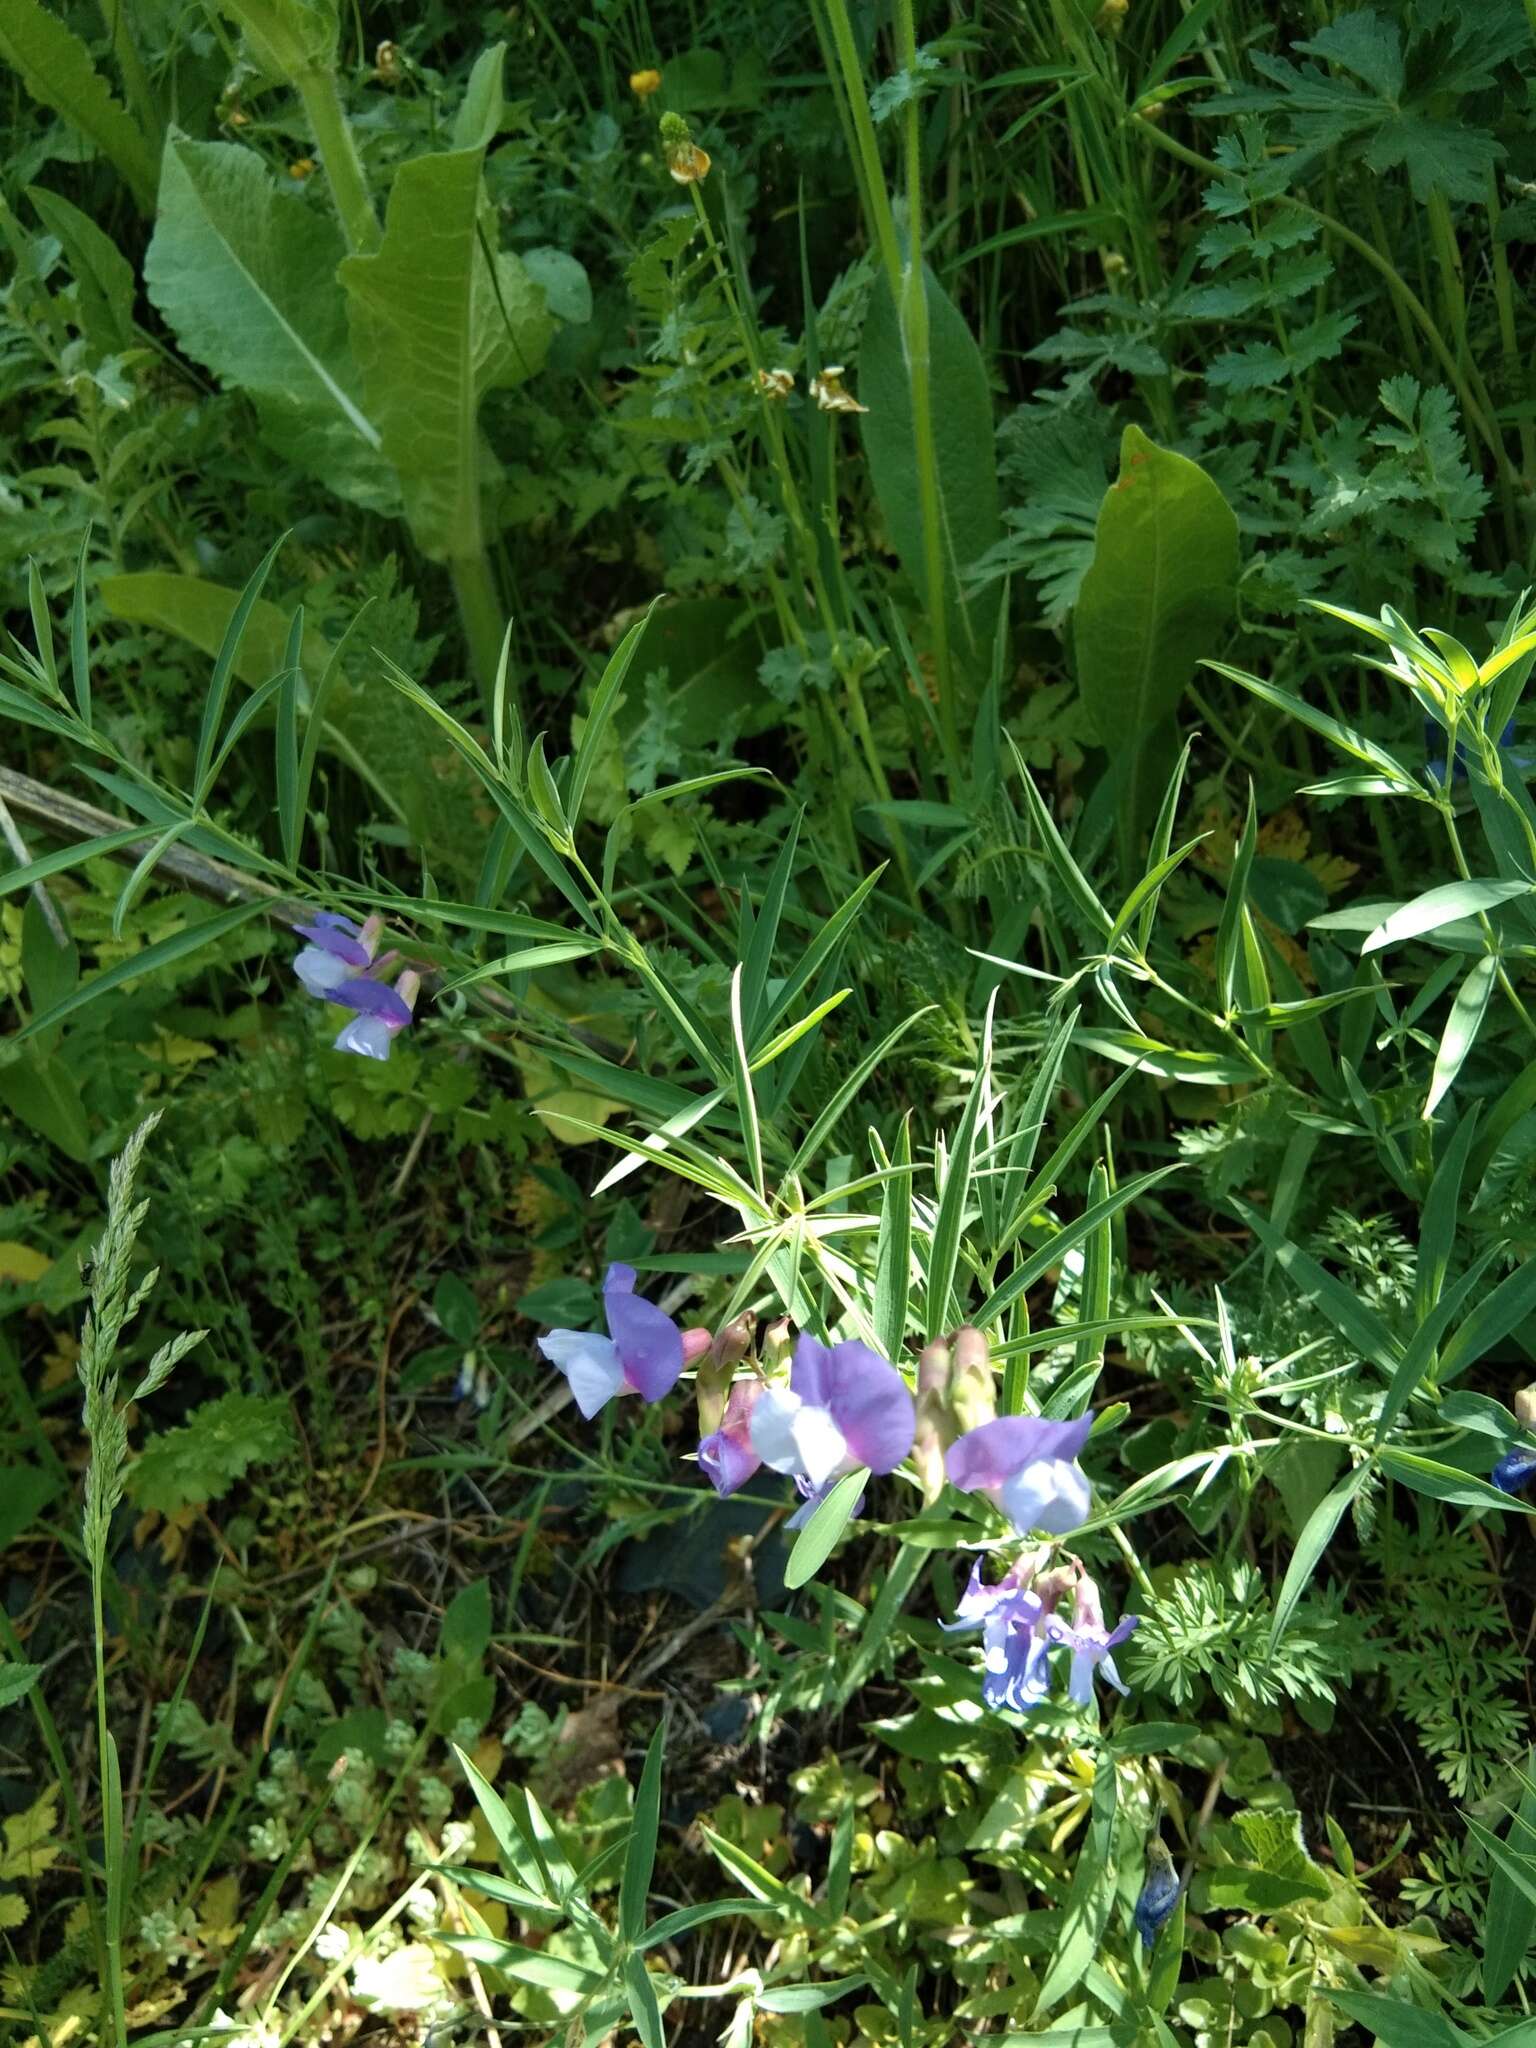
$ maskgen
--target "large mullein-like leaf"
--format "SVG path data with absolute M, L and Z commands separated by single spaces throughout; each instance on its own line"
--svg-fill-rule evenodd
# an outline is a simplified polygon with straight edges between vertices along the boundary
M 390 193 L 383 242 L 377 253 L 347 257 L 338 272 L 347 293 L 353 346 L 371 415 L 379 425 L 385 453 L 398 473 L 408 519 L 422 551 L 438 560 L 461 560 L 478 555 L 482 542 L 479 406 L 489 388 L 520 383 L 541 368 L 553 332 L 542 292 L 514 255 L 487 256 L 494 247 L 494 221 L 482 222 L 484 152 L 500 121 L 502 50 L 499 46 L 478 60 L 456 128 L 455 147 L 402 164 Z
M 345 246 L 332 218 L 297 192 L 281 190 L 256 153 L 240 145 L 194 142 L 174 133 L 165 146 L 156 228 L 145 259 L 146 288 L 185 349 L 229 387 L 245 391 L 256 404 L 265 438 L 285 457 L 341 494 L 378 511 L 398 510 L 397 490 L 381 451 L 381 433 L 365 412 L 348 341 L 345 302 L 334 277 Z
M 859 398 L 869 409 L 859 425 L 876 497 L 891 541 L 926 610 L 944 604 L 954 658 L 977 687 L 989 672 L 1002 593 L 1000 582 L 966 585 L 965 574 L 996 545 L 1001 535 L 992 401 L 984 359 L 963 315 L 925 265 L 929 342 L 930 408 L 942 571 L 940 592 L 929 591 L 911 383 L 897 307 L 883 275 L 873 287 L 857 365 Z
M 1083 579 L 1073 622 L 1077 672 L 1081 696 L 1120 779 L 1122 850 L 1128 856 L 1155 807 L 1177 749 L 1173 719 L 1200 657 L 1215 654 L 1234 605 L 1238 557 L 1238 521 L 1215 483 L 1195 462 L 1153 443 L 1134 424 L 1124 430 L 1119 478 L 1105 493 L 1097 524 L 1093 562 Z

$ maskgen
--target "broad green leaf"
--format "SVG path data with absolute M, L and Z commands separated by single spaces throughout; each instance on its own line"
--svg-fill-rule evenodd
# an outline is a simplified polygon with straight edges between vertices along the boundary
M 197 143 L 173 132 L 166 140 L 157 225 L 145 259 L 146 289 L 185 349 L 228 387 L 246 392 L 255 403 L 265 437 L 281 455 L 340 494 L 386 514 L 399 508 L 395 485 L 381 454 L 381 434 L 363 405 L 362 385 L 349 347 L 345 303 L 335 276 L 346 247 L 331 215 L 283 193 L 258 153 L 239 144 Z
M 490 113 L 470 142 L 402 163 L 390 191 L 383 241 L 376 253 L 347 256 L 337 271 L 347 295 L 353 347 L 369 409 L 400 482 L 408 521 L 421 548 L 433 560 L 478 559 L 483 543 L 479 406 L 489 388 L 523 382 L 541 369 L 553 329 L 542 294 L 514 255 L 500 254 L 493 269 L 482 244 L 482 164 L 496 115 Z M 499 109 L 500 45 L 480 58 L 467 97 L 478 104 L 492 80 Z M 496 217 L 489 213 L 483 232 L 494 250 Z
M 140 209 L 147 214 L 153 206 L 158 171 L 152 146 L 93 64 L 87 45 L 68 27 L 58 12 L 36 0 L 5 0 L 0 9 L 0 57 L 19 74 L 30 95 L 81 131 L 122 176 Z
M 35 1050 L 0 1065 L 0 1106 L 58 1148 L 68 1158 L 84 1165 L 90 1159 L 91 1129 L 78 1084 L 62 1052 Z M 34 1028 L 49 1029 L 49 1018 L 66 1003 L 44 1012 Z
M 8 1707 L 23 1699 L 42 1674 L 44 1666 L 27 1663 L 13 1663 L 0 1658 L 0 1709 Z
M 148 571 L 101 578 L 97 591 L 109 614 L 121 620 L 160 628 L 182 638 L 211 657 L 217 654 L 241 594 L 227 586 L 170 571 Z M 290 621 L 280 605 L 259 597 L 251 611 L 232 668 L 237 679 L 254 688 L 283 666 Z M 330 656 L 330 645 L 316 629 L 307 626 L 302 640 L 305 671 L 319 675 Z
M 961 575 L 1000 539 L 993 405 L 986 364 L 965 320 L 925 264 L 931 420 L 943 581 L 941 593 L 929 593 L 910 379 L 897 307 L 883 272 L 875 281 L 860 348 L 858 393 L 868 411 L 858 422 L 873 488 L 891 542 L 926 611 L 939 601 L 945 606 L 952 652 L 966 673 L 983 680 L 990 660 L 1003 587 L 996 579 L 968 597 L 961 594 Z
M 838 1480 L 798 1533 L 785 1570 L 785 1584 L 795 1590 L 813 1579 L 842 1535 L 868 1482 L 868 1471 L 861 1467 Z
M 1081 699 L 1121 775 L 1122 844 L 1130 846 L 1154 806 L 1168 772 L 1173 719 L 1198 661 L 1214 652 L 1234 606 L 1238 556 L 1237 520 L 1217 485 L 1197 464 L 1152 442 L 1133 424 L 1122 437 L 1119 477 L 1107 490 L 1098 518 L 1093 560 L 1084 577 L 1072 626 Z
M 1403 941 L 1431 934 L 1445 926 L 1518 897 L 1531 895 L 1536 886 L 1527 881 L 1476 878 L 1441 885 L 1398 907 L 1376 925 L 1363 942 L 1361 954 L 1370 954 Z

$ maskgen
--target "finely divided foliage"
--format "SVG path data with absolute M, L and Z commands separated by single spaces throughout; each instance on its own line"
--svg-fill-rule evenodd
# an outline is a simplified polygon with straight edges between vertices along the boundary
M 0 755 L 0 1541 L 0 2026 L 36 2048 L 367 2040 L 922 2047 L 1043 2039 L 1108 2048 L 1427 2048 L 1528 2039 L 1536 1943 L 1530 1512 L 1536 1481 L 1536 826 L 1532 22 L 1516 0 L 1258 8 L 1236 0 L 965 10 L 788 0 L 514 8 L 496 22 L 319 0 L 220 0 L 201 14 L 14 0 L 0 15 L 12 143 L 0 193 Z

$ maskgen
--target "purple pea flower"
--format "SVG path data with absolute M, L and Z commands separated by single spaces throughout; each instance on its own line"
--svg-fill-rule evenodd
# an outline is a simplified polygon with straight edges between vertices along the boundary
M 406 970 L 393 987 L 357 973 L 328 991 L 328 1000 L 358 1013 L 343 1027 L 334 1042 L 335 1049 L 379 1060 L 388 1060 L 394 1037 L 411 1023 L 421 979 L 413 970 Z
M 1051 1644 L 1068 1648 L 1072 1654 L 1067 1696 L 1079 1707 L 1090 1705 L 1094 1697 L 1094 1678 L 1099 1674 L 1125 1697 L 1130 1690 L 1120 1678 L 1112 1652 L 1138 1628 L 1140 1616 L 1126 1615 L 1113 1630 L 1106 1629 L 1099 1592 L 1092 1578 L 1080 1570 L 1075 1593 L 1073 1621 L 1069 1624 L 1054 1615 L 1045 1624 Z
M 1070 1532 L 1086 1520 L 1092 1504 L 1089 1484 L 1076 1459 L 1091 1430 L 1091 1415 L 1064 1422 L 1024 1416 L 1004 1417 L 984 1424 L 960 1437 L 947 1452 L 946 1467 L 949 1480 L 961 1490 L 985 1492 L 1023 1534 L 1035 1529 L 1058 1535 Z
M 1536 1474 L 1536 1451 L 1529 1447 L 1517 1445 L 1505 1452 L 1496 1463 L 1490 1475 L 1492 1483 L 1503 1491 L 1512 1495 L 1521 1494 Z
M 697 1460 L 721 1498 L 734 1493 L 760 1469 L 762 1460 L 752 1443 L 751 1416 L 765 1388 L 763 1381 L 754 1377 L 738 1380 L 731 1386 L 719 1427 L 700 1442 Z
M 362 926 L 340 913 L 318 912 L 310 924 L 295 927 L 297 934 L 310 942 L 296 955 L 292 966 L 298 979 L 310 994 L 324 1000 L 332 1000 L 337 987 L 371 967 L 383 927 L 383 919 L 373 915 Z
M 980 1559 L 956 1608 L 956 1620 L 941 1625 L 952 1632 L 979 1628 L 982 1632 L 984 1702 L 992 1709 L 1025 1713 L 1046 1699 L 1050 1682 L 1045 1602 L 1027 1582 L 1029 1573 L 1017 1564 L 1000 1582 L 987 1586 L 982 1580 Z
M 862 1466 L 880 1475 L 894 1470 L 910 1452 L 915 1430 L 915 1405 L 901 1374 L 884 1359 L 856 1339 L 827 1348 L 806 1333 L 797 1340 L 789 1384 L 766 1387 L 753 1406 L 750 1419 L 750 1445 L 761 1461 L 775 1471 L 794 1475 L 806 1502 L 789 1526 L 801 1526 L 837 1480 Z
M 590 1420 L 615 1396 L 637 1392 L 647 1403 L 662 1399 L 676 1383 L 684 1365 L 684 1336 L 678 1325 L 658 1307 L 633 1293 L 637 1275 L 631 1266 L 614 1262 L 606 1270 L 602 1295 L 610 1335 L 554 1329 L 538 1340 L 538 1348 L 567 1378 L 581 1414 Z

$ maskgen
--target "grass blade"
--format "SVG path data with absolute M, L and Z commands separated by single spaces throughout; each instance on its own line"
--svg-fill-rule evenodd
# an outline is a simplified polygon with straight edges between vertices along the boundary
M 212 759 L 237 653 L 252 612 L 276 557 L 288 537 L 284 533 L 275 541 L 262 562 L 247 583 L 230 617 L 208 686 L 199 734 L 193 780 L 193 788 L 203 788 Z

